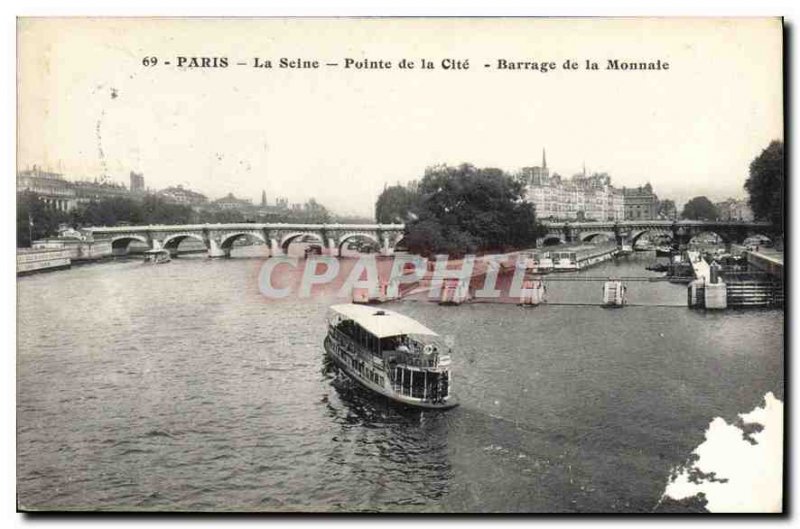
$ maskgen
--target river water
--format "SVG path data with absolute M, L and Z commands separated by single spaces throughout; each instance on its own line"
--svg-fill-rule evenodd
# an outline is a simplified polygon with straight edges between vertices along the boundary
M 18 504 L 26 509 L 418 511 L 471 512 L 650 512 L 659 507 L 671 472 L 688 461 L 716 416 L 734 423 L 738 414 L 758 408 L 767 392 L 784 401 L 783 312 L 778 310 L 707 312 L 686 309 L 686 286 L 659 282 L 629 283 L 628 294 L 633 305 L 617 311 L 565 303 L 599 303 L 602 282 L 549 282 L 549 305 L 532 308 L 483 303 L 444 308 L 426 301 L 400 301 L 388 305 L 455 339 L 453 389 L 462 405 L 448 412 L 423 412 L 399 408 L 369 394 L 325 365 L 323 353 L 326 307 L 342 300 L 320 297 L 274 301 L 258 292 L 259 248 L 243 248 L 227 261 L 185 256 L 161 266 L 144 265 L 137 260 L 90 265 L 18 279 L 17 428 Z M 592 276 L 655 276 L 643 269 L 653 254 L 637 254 L 581 273 Z

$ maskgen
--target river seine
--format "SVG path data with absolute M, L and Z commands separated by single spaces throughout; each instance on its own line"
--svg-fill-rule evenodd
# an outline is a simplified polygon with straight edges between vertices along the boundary
M 658 508 L 672 471 L 687 462 L 716 416 L 729 422 L 761 405 L 767 392 L 784 401 L 783 312 L 779 310 L 705 312 L 686 309 L 686 286 L 659 282 L 628 284 L 631 306 L 617 311 L 566 303 L 600 303 L 602 282 L 548 282 L 549 306 L 527 308 L 486 302 L 447 308 L 425 301 L 401 301 L 387 305 L 454 339 L 453 389 L 462 405 L 445 413 L 401 409 L 369 394 L 327 367 L 323 355 L 326 307 L 341 300 L 325 298 L 271 301 L 259 293 L 257 278 L 261 263 L 255 247 L 235 250 L 236 257 L 222 261 L 189 255 L 155 267 L 133 260 L 90 265 L 18 279 L 17 426 L 18 505 L 24 509 L 418 511 L 451 512 L 650 512 Z M 643 269 L 654 255 L 638 254 L 582 272 L 591 276 L 657 276 Z

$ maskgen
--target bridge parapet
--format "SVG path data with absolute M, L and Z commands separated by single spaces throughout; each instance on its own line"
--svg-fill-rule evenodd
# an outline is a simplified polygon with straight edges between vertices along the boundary
M 96 238 L 111 239 L 116 246 L 116 253 L 125 253 L 130 242 L 134 240 L 146 243 L 152 248 L 160 248 L 164 246 L 176 249 L 181 240 L 192 238 L 203 241 L 211 257 L 220 257 L 229 256 L 234 241 L 241 237 L 248 237 L 262 244 L 268 245 L 272 254 L 283 253 L 291 242 L 300 236 L 309 235 L 319 239 L 328 253 L 340 252 L 342 244 L 348 239 L 358 236 L 366 237 L 377 243 L 384 254 L 390 254 L 405 233 L 405 224 L 337 224 L 243 223 L 225 224 L 157 225 L 140 226 L 92 227 L 81 230 L 91 241 Z
M 620 220 L 618 221 L 579 222 L 563 221 L 546 221 L 542 222 L 547 234 L 541 241 L 557 239 L 563 242 L 572 242 L 586 239 L 601 233 L 614 234 L 619 245 L 624 239 L 632 243 L 645 233 L 670 234 L 674 240 L 684 244 L 688 243 L 691 238 L 704 232 L 712 232 L 717 234 L 727 242 L 740 242 L 749 236 L 757 234 L 775 234 L 775 227 L 768 222 L 673 220 Z
M 144 242 L 152 247 L 156 245 L 177 246 L 182 238 L 191 237 L 203 241 L 211 256 L 229 256 L 232 244 L 238 237 L 249 237 L 259 243 L 268 245 L 272 254 L 283 253 L 291 241 L 303 235 L 311 235 L 319 240 L 327 253 L 340 253 L 342 246 L 347 240 L 356 236 L 362 236 L 377 242 L 383 254 L 391 254 L 405 234 L 405 224 L 341 224 L 234 223 L 226 224 L 159 225 L 139 226 L 93 227 L 82 230 L 91 241 L 95 238 L 111 238 L 117 252 L 124 252 L 127 245 L 134 240 Z M 673 240 L 686 243 L 693 237 L 703 232 L 715 232 L 728 242 L 740 242 L 749 236 L 757 234 L 773 235 L 777 231 L 769 222 L 666 220 L 621 220 L 600 222 L 543 222 L 547 235 L 542 241 L 555 238 L 562 242 L 579 241 L 598 233 L 613 234 L 620 245 L 624 239 L 632 241 L 647 232 L 665 234 L 672 233 Z

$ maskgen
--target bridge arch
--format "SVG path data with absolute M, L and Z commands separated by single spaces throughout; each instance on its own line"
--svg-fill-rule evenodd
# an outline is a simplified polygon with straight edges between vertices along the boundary
M 310 236 L 318 240 L 320 244 L 324 247 L 325 243 L 321 234 L 319 233 L 313 232 L 307 231 L 309 232 L 296 232 L 286 235 L 282 238 L 280 242 L 280 246 L 283 252 L 288 253 L 289 245 L 297 239 L 304 236 Z
M 194 239 L 199 241 L 205 245 L 205 241 L 202 236 L 198 234 L 190 233 L 177 233 L 170 235 L 164 239 L 162 244 L 165 249 L 177 250 L 179 246 L 182 242 L 188 238 Z
M 630 240 L 631 246 L 635 246 L 636 242 L 645 234 L 661 236 L 662 237 L 668 237 L 669 239 L 673 239 L 674 235 L 671 230 L 668 230 L 657 228 L 653 229 L 649 229 L 637 230 L 631 233 Z
M 231 233 L 220 236 L 220 248 L 227 250 L 231 249 L 235 241 L 243 237 L 247 237 L 255 240 L 263 244 L 267 244 L 267 242 L 262 235 L 253 232 L 243 231 L 241 232 Z
M 610 241 L 615 241 L 616 237 L 613 232 L 605 231 L 598 231 L 594 232 L 590 232 L 586 233 L 580 235 L 581 242 L 591 242 L 598 237 L 602 236 L 607 237 Z
M 565 243 L 564 241 L 559 235 L 546 235 L 542 241 L 542 246 L 554 246 Z
M 742 243 L 746 242 L 750 243 L 754 243 L 758 245 L 763 245 L 765 242 L 769 244 L 774 244 L 774 238 L 764 233 L 756 232 L 748 233 L 747 237 L 742 241 Z
M 731 240 L 731 236 L 723 230 L 703 229 L 691 234 L 688 240 L 689 243 L 691 243 L 697 238 L 704 235 L 712 234 L 716 236 L 721 240 L 723 244 L 730 244 Z
M 346 242 L 353 239 L 358 238 L 363 238 L 368 240 L 376 244 L 380 249 L 381 245 L 380 240 L 375 236 L 368 233 L 356 232 L 354 233 L 347 233 L 341 236 L 337 245 L 337 253 L 340 257 L 342 254 L 342 250 Z
M 128 251 L 129 246 L 131 242 L 136 241 L 141 242 L 149 246 L 151 242 L 145 237 L 140 235 L 130 234 L 126 234 L 114 237 L 113 237 L 111 242 L 112 246 L 112 251 L 115 255 L 126 254 Z

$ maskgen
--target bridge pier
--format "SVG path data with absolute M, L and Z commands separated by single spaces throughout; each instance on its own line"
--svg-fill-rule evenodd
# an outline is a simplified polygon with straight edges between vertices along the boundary
M 222 248 L 217 240 L 213 238 L 209 240 L 208 255 L 209 258 L 225 258 L 230 257 L 230 248 Z
M 573 243 L 576 235 L 570 224 L 568 222 L 564 224 L 563 232 L 564 236 L 564 241 L 569 244 Z
M 284 255 L 282 254 L 284 253 L 277 239 L 271 238 L 269 241 L 269 253 L 271 257 Z
M 618 223 L 615 222 L 613 226 L 613 231 L 615 239 L 616 245 L 619 249 L 624 245 L 624 239 L 623 232 Z
M 390 247 L 388 238 L 384 237 L 382 241 L 381 251 L 380 252 L 381 256 L 389 256 L 393 255 L 394 251 L 395 250 L 391 247 Z

